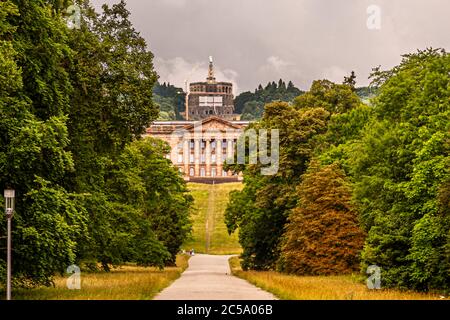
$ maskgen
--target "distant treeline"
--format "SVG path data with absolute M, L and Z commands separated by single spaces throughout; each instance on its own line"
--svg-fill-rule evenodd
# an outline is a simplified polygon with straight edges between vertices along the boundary
M 304 92 L 299 89 L 290 81 L 286 84 L 281 78 L 277 83 L 274 81 L 269 83 L 264 87 L 260 84 L 254 92 L 247 91 L 240 94 L 234 99 L 235 109 L 235 113 L 242 114 L 241 119 L 244 120 L 253 120 L 261 118 L 265 104 L 275 101 L 281 101 L 290 102 L 296 97 L 302 94 Z
M 157 82 L 153 88 L 153 99 L 154 103 L 158 106 L 160 111 L 158 119 L 161 120 L 180 120 L 183 118 L 179 113 L 185 111 L 185 93 L 182 88 L 176 87 L 169 83 L 164 82 L 163 84 Z

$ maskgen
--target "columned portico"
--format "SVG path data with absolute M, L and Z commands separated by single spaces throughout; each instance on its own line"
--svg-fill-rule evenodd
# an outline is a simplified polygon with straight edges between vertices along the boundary
M 200 176 L 200 144 L 201 140 L 197 138 L 198 139 L 194 139 L 194 156 L 195 172 L 195 176 Z
M 216 117 L 211 117 L 200 122 L 188 121 L 181 121 L 155 122 L 147 131 L 147 135 L 159 138 L 169 143 L 172 149 L 168 156 L 183 174 L 186 180 L 207 179 L 218 181 L 222 180 L 231 181 L 230 179 L 239 180 L 243 176 L 223 171 L 223 162 L 228 158 L 233 158 L 235 144 L 243 130 L 249 123 L 245 121 L 229 121 Z
M 206 146 L 205 150 L 206 156 L 205 162 L 206 164 L 206 176 L 209 177 L 211 176 L 211 141 L 210 139 L 206 139 Z
M 188 140 L 183 140 L 183 166 L 184 170 L 183 171 L 184 175 L 188 176 L 189 174 L 189 168 L 190 150 L 190 141 Z

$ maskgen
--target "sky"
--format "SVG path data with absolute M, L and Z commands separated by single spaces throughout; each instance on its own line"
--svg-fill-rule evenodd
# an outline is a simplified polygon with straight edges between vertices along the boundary
M 233 82 L 235 94 L 248 90 L 253 91 L 261 82 L 264 86 L 268 81 L 291 80 L 299 89 L 308 90 L 313 80 L 324 79 L 339 82 L 352 71 L 356 72 L 358 86 L 368 85 L 372 68 L 381 65 L 381 69 L 388 69 L 400 63 L 401 55 L 429 47 L 450 49 L 450 0 L 126 0 L 134 27 L 146 40 L 149 48 L 155 56 L 154 63 L 161 82 L 168 82 L 183 88 L 185 82 L 205 81 L 207 75 L 208 57 L 213 55 L 217 81 Z M 119 2 L 116 0 L 91 0 L 98 11 L 103 3 L 110 5 Z

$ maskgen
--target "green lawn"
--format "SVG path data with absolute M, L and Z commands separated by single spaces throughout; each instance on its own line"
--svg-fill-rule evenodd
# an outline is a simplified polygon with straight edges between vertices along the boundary
M 197 253 L 220 254 L 238 254 L 242 251 L 238 241 L 238 236 L 237 232 L 229 236 L 224 221 L 224 213 L 228 200 L 229 191 L 242 189 L 242 183 L 230 183 L 213 185 L 193 183 L 189 183 L 188 185 L 195 200 L 192 212 L 193 226 L 193 233 L 191 239 L 186 242 L 182 247 L 186 250 L 193 248 Z

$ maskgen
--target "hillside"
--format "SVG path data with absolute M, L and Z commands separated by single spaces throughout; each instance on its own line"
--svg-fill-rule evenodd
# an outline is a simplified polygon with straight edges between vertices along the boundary
M 179 113 L 184 110 L 185 93 L 182 89 L 165 82 L 161 85 L 158 81 L 153 88 L 153 100 L 156 105 L 158 105 L 160 111 L 159 115 L 158 120 L 179 120 L 183 119 Z
M 264 87 L 260 84 L 254 92 L 247 91 L 242 93 L 235 98 L 235 112 L 242 115 L 240 120 L 255 120 L 260 118 L 264 110 L 264 105 L 277 100 L 282 101 L 290 102 L 296 97 L 304 93 L 294 85 L 291 81 L 287 84 L 281 79 L 277 82 L 270 82 Z

